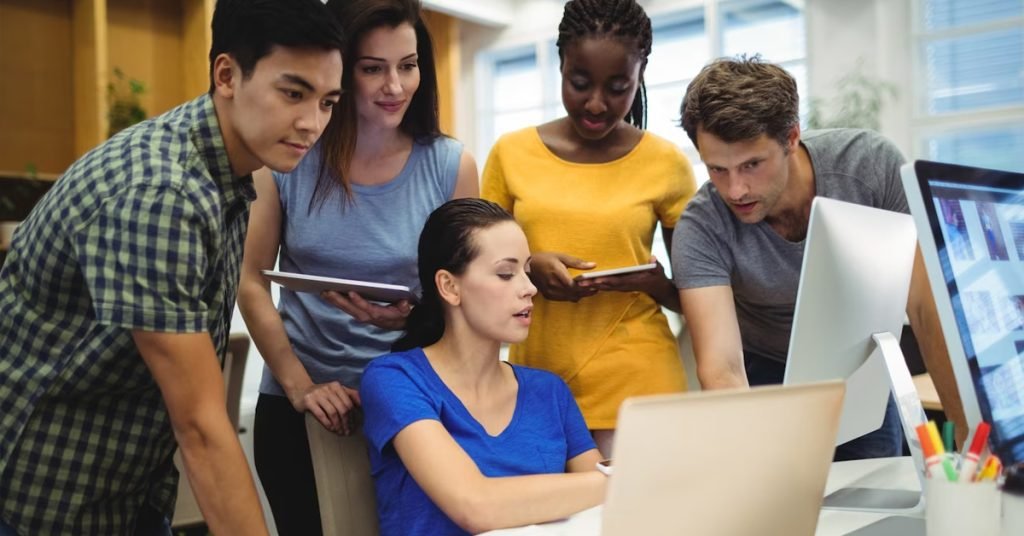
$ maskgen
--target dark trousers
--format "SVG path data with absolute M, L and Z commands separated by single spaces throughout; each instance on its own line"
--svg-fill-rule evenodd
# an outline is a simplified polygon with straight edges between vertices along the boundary
M 903 452 L 903 436 L 902 427 L 894 399 L 890 393 L 882 426 L 877 430 L 838 446 L 834 455 L 834 461 L 842 461 L 859 459 L 902 456 Z M 785 364 L 774 360 L 758 357 L 748 357 L 745 364 L 748 381 L 751 386 L 759 385 L 782 384 L 785 372 Z
M 134 536 L 172 536 L 170 522 L 164 514 L 158 512 L 151 507 L 145 506 L 137 519 L 135 529 L 133 533 Z M 0 536 L 18 536 L 13 527 L 0 519 Z
M 254 462 L 263 488 L 267 497 L 279 536 L 316 536 L 322 534 L 319 508 L 304 415 L 296 411 L 286 397 L 260 394 L 257 403 L 254 425 Z

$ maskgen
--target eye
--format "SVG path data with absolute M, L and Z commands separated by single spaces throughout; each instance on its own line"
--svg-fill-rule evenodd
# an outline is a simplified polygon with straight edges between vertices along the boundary
M 516 274 L 510 273 L 499 273 L 498 276 L 500 278 L 507 281 L 512 279 L 515 275 Z
M 324 100 L 321 104 L 322 107 L 329 110 L 336 106 L 339 102 L 335 100 Z
M 573 89 L 580 91 L 587 89 L 589 84 L 586 80 L 576 79 L 570 79 L 570 84 Z
M 291 89 L 281 89 L 281 91 L 287 99 L 295 101 L 302 100 L 303 96 L 302 92 L 297 90 Z
M 363 66 L 361 69 L 362 72 L 366 74 L 375 74 L 381 71 L 380 66 L 374 65 L 370 65 L 368 66 Z
M 758 159 L 757 161 L 753 161 L 746 164 L 744 166 L 745 169 L 750 170 L 754 169 L 759 165 L 760 161 Z
M 402 65 L 402 69 L 408 71 L 410 71 L 418 69 L 418 64 L 415 62 L 409 62 Z
M 625 94 L 629 89 L 629 85 L 623 86 L 613 86 L 608 90 L 612 93 L 616 95 L 620 95 Z

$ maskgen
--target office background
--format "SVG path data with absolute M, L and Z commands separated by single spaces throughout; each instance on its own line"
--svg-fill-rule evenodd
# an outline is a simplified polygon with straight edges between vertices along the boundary
M 678 124 L 678 107 L 686 85 L 706 61 L 723 55 L 758 54 L 785 67 L 798 79 L 805 125 L 818 112 L 827 118 L 839 114 L 837 103 L 882 94 L 876 127 L 908 156 L 1024 172 L 1024 0 L 639 0 L 653 20 L 655 45 L 646 71 L 649 129 L 679 144 L 690 157 L 700 182 L 707 176 L 694 149 Z M 156 115 L 207 90 L 209 26 L 214 0 L 0 0 L 0 221 L 21 219 L 48 184 L 78 157 L 107 137 L 112 102 L 108 87 L 123 95 L 135 78 L 146 88 L 138 100 L 148 116 Z M 504 132 L 550 120 L 562 114 L 555 42 L 563 0 L 422 0 L 437 50 L 443 129 L 466 143 L 481 167 L 494 141 Z M 251 350 L 241 405 L 242 425 L 250 430 L 262 360 Z M 246 331 L 237 314 L 233 331 Z M 243 433 L 243 443 L 251 455 L 251 440 Z

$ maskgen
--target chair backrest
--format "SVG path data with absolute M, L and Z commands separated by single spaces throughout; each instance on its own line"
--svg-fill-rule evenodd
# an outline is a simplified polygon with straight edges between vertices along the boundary
M 244 376 L 251 340 L 246 333 L 236 333 L 229 336 L 228 345 L 228 351 L 223 366 L 223 372 L 225 379 L 225 391 L 228 416 L 237 431 L 240 423 L 240 406 Z
M 374 487 L 371 475 L 367 440 L 360 430 L 348 436 L 337 435 L 325 429 L 313 415 L 306 413 L 306 424 L 320 510 L 322 528 L 324 536 L 376 536 L 378 532 L 378 522 Z

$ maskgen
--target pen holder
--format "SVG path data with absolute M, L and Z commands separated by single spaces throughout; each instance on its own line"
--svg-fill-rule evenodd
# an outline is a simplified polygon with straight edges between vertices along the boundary
M 974 536 L 1000 536 L 1001 495 L 995 481 L 971 483 L 952 482 L 940 477 L 928 478 L 925 485 L 926 507 L 926 527 L 928 536 L 962 536 L 968 534 Z

